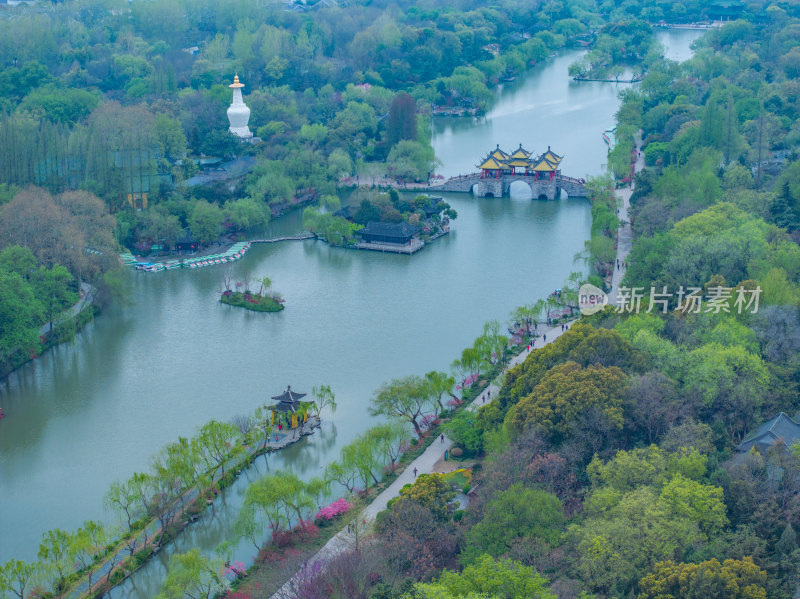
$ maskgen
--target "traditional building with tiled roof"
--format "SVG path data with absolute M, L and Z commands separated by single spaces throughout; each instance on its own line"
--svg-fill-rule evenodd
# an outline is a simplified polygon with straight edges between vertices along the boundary
M 800 440 L 800 424 L 781 411 L 781 413 L 762 425 L 751 435 L 736 447 L 736 450 L 740 452 L 746 452 L 750 451 L 755 447 L 760 453 L 765 454 L 769 448 L 780 441 L 786 449 Z

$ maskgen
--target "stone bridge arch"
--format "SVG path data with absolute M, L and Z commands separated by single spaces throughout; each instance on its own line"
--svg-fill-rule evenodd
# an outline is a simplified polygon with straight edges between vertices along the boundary
M 489 177 L 483 177 L 480 172 L 467 175 L 454 177 L 442 183 L 438 183 L 427 187 L 427 191 L 440 192 L 444 191 L 471 193 L 478 197 L 499 197 L 508 196 L 511 184 L 521 180 L 531 189 L 531 198 L 553 200 L 561 196 L 561 191 L 565 192 L 571 197 L 586 197 L 587 193 L 585 184 L 582 180 L 560 175 L 555 176 L 552 180 L 546 178 L 535 180 L 533 176 L 517 175 L 505 175 L 499 178 Z
M 505 175 L 503 178 L 503 195 L 509 195 L 511 185 L 518 181 L 524 182 L 530 189 L 532 199 L 541 199 L 554 200 L 557 196 L 557 183 L 555 179 L 551 181 L 546 179 L 535 180 L 533 176 L 517 175 Z

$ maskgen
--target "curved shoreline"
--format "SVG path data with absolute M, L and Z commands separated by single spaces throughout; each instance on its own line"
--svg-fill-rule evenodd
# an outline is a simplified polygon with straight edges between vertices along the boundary
M 307 232 L 297 235 L 268 239 L 256 239 L 232 244 L 223 254 L 215 254 L 182 260 L 178 259 L 150 262 L 137 261 L 132 254 L 121 254 L 120 258 L 124 265 L 133 267 L 144 272 L 157 272 L 179 268 L 200 268 L 233 262 L 241 258 L 249 250 L 251 245 L 255 243 L 262 244 L 290 241 L 298 241 L 315 238 L 315 234 Z

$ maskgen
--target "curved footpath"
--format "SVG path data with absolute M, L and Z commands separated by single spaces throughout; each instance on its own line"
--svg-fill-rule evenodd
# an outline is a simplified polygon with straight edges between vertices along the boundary
M 369 522 L 373 522 L 379 512 L 385 510 L 390 500 L 399 496 L 401 488 L 407 484 L 413 483 L 416 478 L 414 470 L 419 474 L 430 474 L 438 471 L 436 467 L 443 460 L 445 451 L 452 447 L 452 441 L 446 435 L 443 442 L 433 441 L 430 446 L 401 472 L 397 478 L 364 509 L 363 518 Z M 305 563 L 305 567 L 329 560 L 355 543 L 354 535 L 343 529 L 333 537 L 311 558 Z M 502 375 L 487 386 L 481 394 L 465 408 L 475 412 L 480 406 L 485 405 L 483 398 L 486 394 L 497 396 L 502 384 Z M 295 586 L 298 579 L 298 573 L 293 578 L 287 581 L 270 599 L 293 599 Z M 560 327 L 538 329 L 548 337 L 548 344 L 563 334 Z M 525 360 L 534 348 L 526 349 L 509 361 L 508 368 L 512 368 Z M 542 345 L 546 345 L 540 336 L 536 342 Z
M 617 237 L 617 259 L 620 264 L 620 268 L 615 267 L 612 277 L 611 289 L 608 294 L 608 305 L 618 306 L 617 299 L 618 291 L 627 269 L 623 266 L 632 247 L 632 230 L 628 215 L 630 200 L 635 184 L 632 180 L 630 187 L 616 190 L 615 194 L 620 201 L 618 218 L 620 222 Z M 634 166 L 634 172 L 640 172 L 644 167 L 644 157 L 641 153 L 641 131 L 637 133 L 634 148 L 637 157 Z
M 452 441 L 446 435 L 443 442 L 433 442 L 424 452 L 408 465 L 398 477 L 363 510 L 364 519 L 372 523 L 379 513 L 386 508 L 389 500 L 399 496 L 401 488 L 415 481 L 414 469 L 419 474 L 430 474 L 436 472 L 436 466 L 443 460 L 445 451 L 452 447 Z M 620 201 L 619 215 L 620 225 L 618 231 L 617 258 L 622 264 L 627 257 L 632 245 L 632 232 L 628 216 L 633 183 L 631 187 L 617 190 L 616 194 Z M 354 535 L 343 529 L 333 537 L 310 559 L 305 563 L 305 567 L 329 560 L 355 543 Z M 502 384 L 502 375 L 490 383 L 491 384 L 466 408 L 474 412 L 484 404 L 483 398 L 487 393 L 497 395 Z M 625 269 L 621 265 L 619 269 L 615 268 L 612 278 L 612 288 L 608 295 L 609 305 L 616 305 L 617 292 L 625 273 Z M 295 586 L 298 581 L 298 574 L 294 575 L 270 599 L 293 599 Z M 540 336 L 536 341 L 542 346 L 552 342 L 562 334 L 560 326 L 539 330 L 547 336 L 547 343 Z M 641 141 L 639 132 L 636 137 L 634 150 L 637 156 L 635 164 L 635 173 L 644 167 L 643 157 L 639 155 Z M 508 368 L 512 368 L 525 360 L 536 347 L 522 351 L 509 362 Z
M 80 299 L 72 306 L 58 317 L 59 322 L 78 316 L 81 312 L 93 303 L 97 290 L 96 288 L 84 282 L 80 282 Z M 58 325 L 58 322 L 48 322 L 40 327 L 39 332 L 40 338 L 48 335 L 54 327 Z

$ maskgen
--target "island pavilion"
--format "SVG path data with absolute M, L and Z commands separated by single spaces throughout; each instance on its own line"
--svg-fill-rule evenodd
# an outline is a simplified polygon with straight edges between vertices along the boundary
M 272 423 L 275 425 L 282 425 L 289 428 L 294 429 L 308 421 L 309 411 L 315 405 L 315 401 L 301 401 L 306 394 L 293 391 L 289 385 L 281 395 L 271 397 L 277 402 L 270 407 L 272 414 Z

